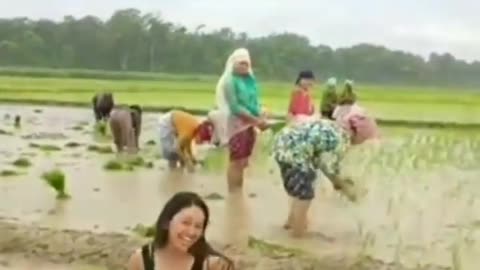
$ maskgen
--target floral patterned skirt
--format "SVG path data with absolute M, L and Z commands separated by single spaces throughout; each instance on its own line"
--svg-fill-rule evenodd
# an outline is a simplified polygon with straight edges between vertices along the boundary
M 286 192 L 289 196 L 302 200 L 312 200 L 315 196 L 314 187 L 314 183 L 317 177 L 316 171 L 312 169 L 301 168 L 298 166 L 293 166 L 289 164 L 283 162 L 277 161 L 280 169 L 281 175 L 283 181 L 283 185 Z

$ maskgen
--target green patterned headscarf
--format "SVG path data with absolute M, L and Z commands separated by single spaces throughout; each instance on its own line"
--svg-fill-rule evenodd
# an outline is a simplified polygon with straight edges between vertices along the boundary
M 357 99 L 356 95 L 353 90 L 353 81 L 349 80 L 347 80 L 346 79 L 344 88 L 343 90 L 339 96 L 338 101 L 340 105 L 344 105 L 353 104 L 355 103 Z
M 327 88 L 324 90 L 320 106 L 321 111 L 332 111 L 334 110 L 337 103 L 337 99 L 336 86 L 337 83 L 336 78 L 332 77 L 327 80 Z

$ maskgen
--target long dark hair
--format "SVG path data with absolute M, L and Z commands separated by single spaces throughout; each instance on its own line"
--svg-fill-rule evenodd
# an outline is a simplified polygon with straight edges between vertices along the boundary
M 201 209 L 205 217 L 202 236 L 191 246 L 188 252 L 194 257 L 195 262 L 192 270 L 202 270 L 204 261 L 210 256 L 215 256 L 221 258 L 225 263 L 225 269 L 233 270 L 234 266 L 232 261 L 224 255 L 212 248 L 205 238 L 205 232 L 209 222 L 209 211 L 208 207 L 201 197 L 195 193 L 191 192 L 178 192 L 166 203 L 157 220 L 155 228 L 154 246 L 157 250 L 163 248 L 168 244 L 169 228 L 169 224 L 173 217 L 183 209 L 193 206 L 195 206 Z

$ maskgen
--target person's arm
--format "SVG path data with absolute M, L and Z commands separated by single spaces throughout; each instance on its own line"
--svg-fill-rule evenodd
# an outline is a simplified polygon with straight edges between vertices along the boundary
M 340 176 L 340 164 L 343 158 L 339 151 L 332 151 L 334 152 L 324 153 L 322 157 L 317 158 L 314 164 L 316 168 L 320 169 L 329 180 L 332 184 L 335 190 L 340 192 L 347 197 L 352 201 L 356 201 L 357 197 L 356 193 L 354 189 L 354 183 L 348 178 Z
M 141 253 L 141 250 L 139 249 L 134 252 L 129 259 L 127 265 L 127 269 L 130 270 L 144 270 L 143 261 Z

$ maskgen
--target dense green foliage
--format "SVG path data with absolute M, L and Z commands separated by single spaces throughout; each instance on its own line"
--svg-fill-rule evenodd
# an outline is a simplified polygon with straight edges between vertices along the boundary
M 201 25 L 192 32 L 184 27 L 167 22 L 152 14 L 144 14 L 134 9 L 118 10 L 105 22 L 93 16 L 78 18 L 67 16 L 60 22 L 45 20 L 33 21 L 26 18 L 4 19 L 0 20 L 0 66 L 67 68 L 162 72 L 192 74 L 220 74 L 228 54 L 235 48 L 241 46 L 246 46 L 251 52 L 256 71 L 259 75 L 271 78 L 293 79 L 299 69 L 312 68 L 322 78 L 333 75 L 343 78 L 348 77 L 359 81 L 375 83 L 426 84 L 449 85 L 480 85 L 480 62 L 467 63 L 456 59 L 450 54 L 441 55 L 432 53 L 427 61 L 419 56 L 374 45 L 362 44 L 348 48 L 333 49 L 324 45 L 312 45 L 306 37 L 290 33 L 280 33 L 258 38 L 251 38 L 245 33 L 234 33 L 229 27 L 206 33 Z M 81 77 L 85 72 L 73 73 Z

